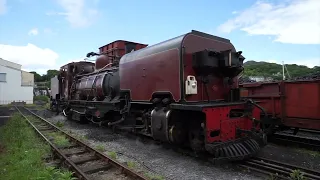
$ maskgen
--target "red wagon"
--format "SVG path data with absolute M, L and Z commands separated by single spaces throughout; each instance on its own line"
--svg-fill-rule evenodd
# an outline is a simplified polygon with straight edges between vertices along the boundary
M 266 111 L 269 116 L 280 121 L 281 124 L 285 126 L 297 128 L 304 128 L 320 130 L 320 80 L 312 80 L 308 81 L 288 81 L 256 83 L 245 84 L 239 85 L 242 87 L 241 96 L 245 98 L 251 98 L 259 102 L 259 103 Z

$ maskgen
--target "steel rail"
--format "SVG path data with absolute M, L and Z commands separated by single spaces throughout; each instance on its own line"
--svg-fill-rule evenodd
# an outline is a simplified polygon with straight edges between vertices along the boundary
M 270 136 L 272 137 L 269 138 L 269 142 L 280 143 L 283 145 L 292 145 L 307 149 L 316 151 L 320 151 L 320 139 L 313 138 L 309 137 L 293 135 L 289 134 L 282 134 L 276 133 Z
M 245 161 L 241 164 L 238 166 L 266 175 L 271 175 L 275 176 L 280 179 L 291 179 L 290 174 L 295 170 L 300 170 L 304 177 L 311 180 L 320 180 L 320 172 L 310 169 L 305 168 L 300 166 L 297 166 L 269 159 L 258 157 L 256 157 Z
M 64 131 L 58 127 L 40 116 L 28 109 L 24 107 L 21 107 L 26 111 L 33 116 L 45 123 L 51 128 L 57 132 L 60 132 L 68 138 L 71 142 L 75 143 L 75 145 L 71 145 L 72 147 L 75 146 L 84 147 L 84 150 L 93 154 L 99 159 L 87 160 L 83 160 L 83 162 L 87 162 L 95 160 L 102 160 L 107 163 L 107 164 L 117 168 L 121 171 L 121 173 L 125 174 L 133 178 L 133 179 L 142 180 L 147 180 L 148 178 L 131 170 L 127 167 L 126 166 L 121 164 L 114 160 L 110 157 L 94 149 L 85 143 L 69 134 Z M 66 164 L 68 169 L 74 171 L 77 178 L 82 179 L 88 180 L 91 179 L 86 173 L 82 171 L 76 163 L 75 163 L 66 155 L 54 144 L 33 124 L 17 106 L 14 106 L 17 110 L 27 121 L 40 136 L 50 145 L 53 150 L 54 153 Z
M 320 134 L 320 130 L 312 129 L 299 128 L 298 133 L 300 132 L 307 133 L 316 134 Z M 290 128 L 293 130 L 294 130 L 294 128 Z

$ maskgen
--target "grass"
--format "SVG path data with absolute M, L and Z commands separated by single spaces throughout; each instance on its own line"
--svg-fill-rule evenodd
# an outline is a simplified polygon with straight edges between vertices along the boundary
M 64 125 L 64 123 L 59 121 L 55 123 L 56 126 L 60 128 L 62 128 Z
M 129 162 L 128 160 L 127 165 L 130 169 L 134 169 L 136 166 L 136 164 L 134 162 L 130 161 Z
M 68 171 L 64 171 L 53 167 L 49 167 L 44 164 L 43 158 L 51 154 L 50 148 L 48 144 L 44 143 L 42 140 L 19 114 L 13 114 L 13 115 L 6 125 L 2 126 L 0 129 L 0 142 L 2 149 L 0 152 L 0 179 L 11 180 L 27 180 L 31 179 L 36 180 L 52 179 L 71 180 L 72 173 Z
M 305 178 L 303 173 L 299 170 L 295 170 L 291 173 L 290 174 L 290 178 L 293 180 L 304 180 Z
M 97 150 L 103 152 L 105 149 L 103 145 L 97 145 L 96 148 Z
M 34 122 L 41 122 L 41 121 L 32 115 L 26 115 L 25 117 L 31 122 L 33 123 Z
M 24 106 L 28 108 L 29 107 L 36 107 L 38 105 L 34 104 L 25 104 Z
M 163 176 L 149 173 L 145 173 L 145 176 L 150 179 L 153 180 L 164 180 L 165 178 Z
M 270 174 L 270 177 L 266 179 L 271 180 L 277 180 L 278 178 L 277 177 L 278 173 L 274 174 Z
M 297 152 L 304 153 L 308 154 L 314 158 L 319 157 L 320 157 L 320 152 L 316 151 L 315 151 L 304 149 L 298 148 L 300 149 L 295 149 Z
M 49 102 L 50 100 L 48 96 L 41 95 L 35 96 L 33 98 L 33 101 L 42 101 L 47 103 L 45 105 L 40 107 L 38 110 L 47 109 L 51 108 L 50 107 L 50 103 Z
M 113 151 L 111 151 L 106 154 L 109 156 L 111 157 L 109 158 L 116 159 L 117 157 L 117 153 Z
M 48 102 L 49 101 L 49 97 L 42 95 L 37 95 L 39 96 L 35 96 L 33 97 L 33 101 L 41 101 Z
M 66 146 L 70 145 L 70 143 L 68 139 L 63 134 L 59 132 L 50 132 L 52 133 L 48 133 L 48 136 L 52 138 L 53 138 L 54 145 L 55 143 L 58 146 Z

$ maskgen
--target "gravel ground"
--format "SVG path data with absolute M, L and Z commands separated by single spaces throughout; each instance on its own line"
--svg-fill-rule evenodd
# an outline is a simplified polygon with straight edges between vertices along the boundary
M 172 150 L 163 147 L 154 143 L 144 143 L 140 137 L 136 137 L 130 138 L 122 134 L 113 134 L 108 128 L 87 124 L 80 124 L 76 122 L 68 121 L 62 116 L 52 116 L 53 113 L 46 111 L 37 111 L 38 114 L 54 123 L 61 122 L 64 124 L 63 129 L 65 129 L 69 132 L 76 135 L 94 147 L 103 147 L 107 151 L 104 153 L 108 154 L 111 152 L 117 152 L 117 160 L 122 163 L 129 162 L 129 161 L 134 163 L 135 169 L 146 172 L 149 168 L 154 173 L 164 176 L 167 179 L 195 179 L 199 180 L 220 179 L 218 180 L 231 179 L 237 180 L 244 179 L 261 179 L 252 175 L 237 171 L 233 168 L 231 164 L 220 165 L 214 165 L 210 163 L 201 161 L 191 157 L 182 155 Z
M 312 169 L 315 170 L 320 170 L 320 152 L 310 151 L 298 148 L 284 147 L 276 145 L 269 143 L 266 147 L 262 149 L 258 155 L 262 157 L 268 158 L 294 165 Z
M 209 179 L 260 179 L 252 175 L 237 171 L 230 165 L 223 165 L 219 166 L 204 162 L 188 156 L 184 156 L 154 143 L 144 143 L 139 136 L 130 138 L 121 134 L 114 134 L 108 128 L 87 124 L 81 124 L 72 121 L 68 121 L 62 116 L 53 116 L 53 113 L 46 111 L 38 111 L 37 113 L 54 123 L 60 122 L 64 123 L 63 128 L 83 139 L 94 147 L 103 146 L 107 153 L 111 151 L 119 153 L 118 154 L 116 159 L 123 163 L 130 161 L 135 162 L 139 171 L 145 171 L 149 168 L 164 176 L 168 179 L 200 179 L 204 180 Z M 320 153 L 301 149 L 284 147 L 270 143 L 263 149 L 261 151 L 258 155 L 262 157 L 269 158 L 279 161 L 288 163 L 316 170 L 320 170 Z M 144 165 L 148 167 L 147 169 Z

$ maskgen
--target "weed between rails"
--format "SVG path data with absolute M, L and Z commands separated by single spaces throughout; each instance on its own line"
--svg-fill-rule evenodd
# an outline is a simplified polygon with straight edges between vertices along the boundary
M 48 133 L 48 136 L 53 139 L 54 144 L 56 144 L 56 145 L 61 147 L 62 146 L 66 146 L 70 145 L 70 143 L 68 139 L 63 134 L 59 132 L 51 132 L 53 133 Z
M 16 113 L 11 118 L 6 125 L 0 128 L 0 143 L 3 147 L 3 150 L 0 155 L 0 179 L 11 180 L 17 180 L 32 179 L 37 180 L 51 179 L 72 180 L 72 172 L 66 171 L 52 167 L 45 166 L 44 157 L 45 157 L 51 154 L 50 146 L 47 144 L 39 137 L 37 135 L 22 116 Z

